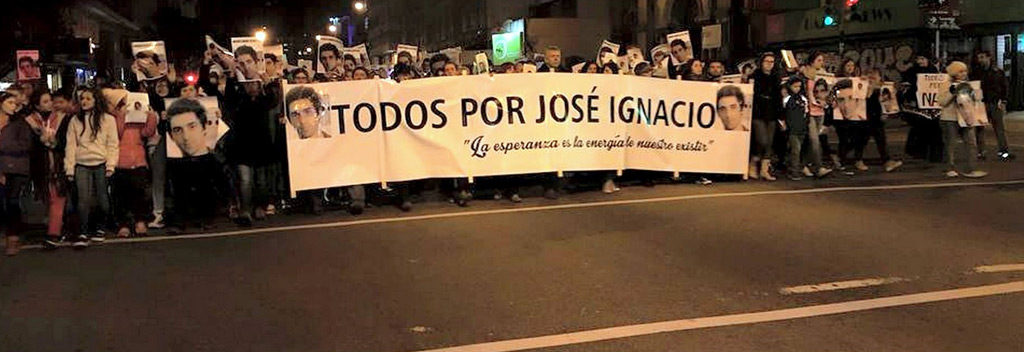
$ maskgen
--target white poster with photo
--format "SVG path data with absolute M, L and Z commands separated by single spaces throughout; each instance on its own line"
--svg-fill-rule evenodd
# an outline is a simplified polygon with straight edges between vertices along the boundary
M 613 63 L 617 63 L 619 55 L 618 54 L 621 45 L 605 40 L 599 49 L 596 62 L 597 62 L 601 65 L 611 62 Z
M 972 127 L 985 126 L 989 125 L 989 121 L 983 100 L 983 93 L 980 81 L 972 81 L 956 85 L 954 98 L 957 108 L 958 122 L 961 127 Z
M 321 35 L 317 39 L 316 73 L 321 73 L 329 77 L 343 77 L 344 73 L 342 52 L 344 45 L 340 39 L 331 36 Z
M 263 46 L 265 60 L 264 65 L 264 72 L 275 77 L 279 77 L 283 75 L 284 69 L 287 63 L 287 60 L 284 53 L 284 49 L 283 45 Z
M 652 60 L 651 62 L 659 64 L 663 62 L 664 60 L 668 59 L 671 54 L 668 44 L 661 44 L 649 50 Z
M 619 74 L 628 75 L 634 74 L 631 68 L 632 64 L 628 55 L 624 55 L 617 58 L 617 64 L 619 68 Z
M 132 53 L 134 60 L 131 68 L 139 81 L 151 80 L 166 76 L 168 72 L 168 64 L 166 54 L 166 49 L 163 41 L 149 41 L 145 42 L 131 42 Z
M 195 98 L 187 98 L 196 100 L 205 108 L 205 112 L 207 119 L 206 126 L 196 135 L 192 135 L 187 131 L 181 132 L 179 137 L 174 136 L 174 130 L 170 131 L 165 135 L 167 158 L 181 158 L 185 156 L 183 150 L 188 150 L 191 156 L 198 156 L 204 151 L 211 151 L 215 149 L 218 141 L 226 135 L 229 130 L 228 126 L 222 119 L 222 114 L 216 97 L 199 97 Z M 174 102 L 181 98 L 165 98 L 165 106 L 170 107 Z M 185 145 L 179 147 L 179 142 Z
M 127 101 L 125 120 L 126 123 L 140 123 L 145 124 L 148 118 L 148 114 L 153 111 L 150 104 L 148 93 L 142 93 L 130 92 L 127 97 Z
M 300 59 L 297 62 L 297 67 L 305 70 L 311 76 L 314 71 L 313 70 L 313 64 L 312 60 L 308 60 Z
M 484 74 L 490 72 L 490 67 L 488 58 L 485 53 L 482 52 L 475 55 L 474 62 L 474 74 Z
M 217 43 L 210 35 L 206 35 L 205 38 L 206 47 L 209 49 L 215 49 L 229 56 L 234 57 L 233 51 L 229 50 L 222 46 Z
M 693 58 L 693 49 L 689 31 L 684 31 L 668 34 L 666 38 L 670 52 L 671 63 L 673 66 L 677 66 Z
M 838 78 L 833 90 L 836 95 L 836 103 L 839 107 L 834 110 L 834 120 L 859 121 L 867 121 L 866 107 L 867 89 L 868 84 L 867 80 L 860 78 Z
M 740 61 L 737 65 L 737 71 L 744 77 L 750 77 L 755 71 L 761 69 L 757 65 L 756 59 L 746 59 L 748 60 Z
M 536 64 L 532 63 L 524 63 L 522 66 L 522 73 L 537 73 L 538 68 Z
M 901 112 L 897 97 L 897 93 L 898 93 L 895 82 L 883 82 L 879 94 L 879 100 L 882 106 L 883 114 L 888 115 L 893 115 Z
M 571 67 L 572 72 L 575 73 L 580 73 L 585 65 L 586 65 L 586 62 L 581 62 L 583 63 L 579 63 Z
M 724 75 L 720 78 L 719 82 L 723 84 L 739 84 L 743 83 L 743 78 L 744 78 L 742 74 L 734 74 L 730 75 Z
M 638 47 L 632 46 L 627 49 L 626 55 L 628 58 L 629 66 L 629 70 L 633 71 L 638 64 L 642 62 L 646 62 L 643 51 Z
M 40 68 L 38 64 L 40 55 L 38 50 L 16 50 L 17 78 L 18 81 L 33 80 L 40 79 L 41 75 Z
M 419 57 L 419 49 L 417 46 L 404 44 L 398 44 L 395 51 L 392 62 L 393 65 L 397 65 L 399 63 L 404 63 L 414 67 L 418 67 Z
M 440 53 L 448 57 L 449 61 L 454 63 L 459 66 L 462 66 L 462 54 L 463 50 L 462 47 L 456 47 L 452 48 L 447 48 L 440 51 Z
M 369 67 L 370 62 L 367 50 L 365 44 L 361 44 L 352 47 L 344 48 L 342 51 L 344 57 L 350 56 L 355 59 L 356 67 Z
M 745 174 L 749 155 L 750 97 L 752 86 L 686 81 L 656 80 L 632 76 L 553 73 L 545 75 L 514 75 L 439 77 L 427 80 L 335 82 L 284 87 L 289 119 L 288 159 L 292 192 L 378 182 L 397 182 L 429 178 L 467 178 L 565 171 L 588 171 L 632 169 L 692 173 Z M 337 158 L 338 150 L 360 150 L 350 158 Z M 317 109 L 314 100 L 329 101 L 328 108 Z M 331 122 L 325 125 L 318 122 L 324 118 Z
M 702 37 L 702 41 L 701 41 L 703 49 L 714 49 L 721 48 L 722 44 L 722 24 L 714 24 L 712 25 L 704 26 L 701 33 Z
M 255 37 L 233 37 L 231 40 L 232 49 L 235 55 L 236 63 L 236 76 L 240 82 L 244 82 L 257 81 L 262 80 L 260 74 L 265 72 L 264 53 L 264 43 Z
M 939 93 L 944 91 L 948 92 L 950 85 L 950 76 L 947 74 L 918 74 L 917 99 L 918 108 L 923 109 L 941 109 L 942 107 L 938 99 Z

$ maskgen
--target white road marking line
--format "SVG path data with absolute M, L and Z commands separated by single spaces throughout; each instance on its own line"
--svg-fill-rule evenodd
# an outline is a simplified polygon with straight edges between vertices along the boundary
M 105 244 L 140 243 L 163 241 L 225 237 L 302 230 L 347 227 L 363 225 L 404 222 L 413 221 L 500 214 L 598 207 L 704 199 L 782 195 L 812 194 L 863 191 L 896 190 L 973 187 L 987 186 L 1020 185 L 1024 184 L 1024 180 L 1013 180 L 1011 181 L 931 183 L 901 185 L 832 187 L 791 190 L 778 190 L 701 194 L 625 200 L 604 201 L 516 208 L 455 212 L 414 216 L 406 216 L 325 223 L 261 228 L 211 233 L 170 236 L 157 236 L 122 239 L 108 239 Z M 38 244 L 22 247 L 27 249 L 42 248 Z
M 885 308 L 923 304 L 928 303 L 1024 292 L 1024 280 L 1009 283 L 895 296 L 769 311 L 676 320 L 581 331 L 563 334 L 516 339 L 419 351 L 420 352 L 504 352 L 546 348 L 670 332 L 770 322 L 831 315 Z
M 975 273 L 992 273 L 1014 271 L 1024 271 L 1024 264 L 1004 264 L 1000 265 L 996 265 L 980 266 L 974 268 Z
M 876 278 L 842 281 L 818 284 L 786 287 L 779 290 L 780 293 L 786 295 L 795 294 L 810 293 L 858 288 L 877 286 L 909 281 L 912 280 L 898 277 L 887 277 L 885 278 Z

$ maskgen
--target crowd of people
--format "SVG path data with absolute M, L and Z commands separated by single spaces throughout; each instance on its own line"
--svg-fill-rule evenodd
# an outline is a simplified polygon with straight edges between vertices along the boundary
M 613 61 L 589 61 L 579 57 L 564 58 L 558 47 L 547 47 L 541 63 L 527 60 L 490 67 L 483 73 L 479 65 L 462 65 L 440 53 L 419 62 L 408 53 L 400 53 L 390 71 L 366 68 L 357 58 L 331 51 L 320 53 L 327 72 L 314 73 L 302 68 L 287 69 L 274 55 L 267 56 L 269 70 L 259 71 L 252 50 L 228 53 L 212 48 L 204 53 L 197 81 L 185 80 L 171 72 L 155 78 L 119 82 L 101 74 L 90 85 L 49 90 L 37 82 L 22 82 L 0 94 L 0 193 L 4 200 L 1 214 L 8 255 L 16 255 L 23 232 L 21 200 L 27 193 L 47 207 L 44 247 L 53 249 L 65 242 L 78 249 L 104 241 L 109 233 L 119 237 L 146 236 L 150 229 L 167 228 L 168 234 L 207 230 L 221 213 L 243 228 L 282 211 L 321 213 L 327 204 L 346 204 L 349 212 L 358 216 L 367 206 L 368 194 L 392 200 L 404 211 L 412 210 L 412 195 L 422 188 L 408 182 L 377 190 L 371 185 L 301 192 L 299 199 L 289 199 L 284 125 L 292 123 L 301 129 L 301 116 L 312 107 L 284 102 L 302 100 L 300 88 L 283 97 L 281 79 L 293 84 L 387 78 L 399 82 L 430 77 L 487 74 L 574 72 L 581 74 L 625 74 L 681 80 L 717 81 L 728 73 L 726 62 L 689 57 L 686 42 L 670 42 L 668 55 L 624 67 Z M 742 81 L 754 85 L 749 180 L 775 181 L 782 174 L 792 180 L 869 171 L 864 155 L 868 140 L 874 139 L 885 172 L 897 170 L 904 162 L 890 153 L 884 125 L 887 118 L 901 117 L 911 125 L 906 155 L 947 164 L 946 176 L 985 177 L 975 161 L 986 158 L 984 137 L 990 128 L 997 138 L 996 157 L 1011 160 L 1001 117 L 1006 111 L 1007 85 L 1005 75 L 993 66 L 991 53 L 977 52 L 972 68 L 958 60 L 943 67 L 954 83 L 980 79 L 991 127 L 960 127 L 954 91 L 940 93 L 941 110 L 916 109 L 917 73 L 940 73 L 937 63 L 923 55 L 916 57 L 916 65 L 905 73 L 898 97 L 905 113 L 887 117 L 882 110 L 882 74 L 874 67 L 862 73 L 855 61 L 844 62 L 836 77 L 862 77 L 870 84 L 866 121 L 834 118 L 844 111 L 851 87 L 848 79 L 829 87 L 818 77 L 825 74 L 825 54 L 814 52 L 798 67 L 784 67 L 779 53 L 765 52 L 756 59 L 756 67 L 740 72 Z M 521 202 L 519 187 L 528 179 L 539 181 L 547 198 L 555 198 L 573 182 L 553 175 L 501 177 L 494 185 L 493 198 Z M 202 141 L 212 118 L 195 97 L 215 97 L 231 131 L 212 147 Z M 467 207 L 475 192 L 467 180 L 444 180 L 439 187 L 452 203 Z M 151 109 L 144 119 L 128 118 L 128 92 L 148 93 Z M 619 191 L 614 172 L 595 176 L 605 194 Z M 648 187 L 667 177 L 658 173 L 641 173 L 636 179 Z M 957 144 L 968 145 L 967 165 L 956 165 Z M 184 152 L 181 158 L 167 157 L 168 138 Z M 837 149 L 829 142 L 830 129 L 838 136 Z M 700 183 L 710 183 L 709 175 L 693 175 Z

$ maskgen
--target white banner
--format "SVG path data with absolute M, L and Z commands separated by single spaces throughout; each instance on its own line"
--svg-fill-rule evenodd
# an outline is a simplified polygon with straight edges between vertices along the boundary
M 950 76 L 947 74 L 918 74 L 917 101 L 919 109 L 942 109 L 938 99 L 939 92 L 944 91 L 948 91 L 950 86 Z
M 441 77 L 401 82 L 374 80 L 284 86 L 288 122 L 288 154 L 292 191 L 381 182 L 394 182 L 428 178 L 458 178 L 550 172 L 636 169 L 678 172 L 745 174 L 749 148 L 752 86 L 688 81 L 674 81 L 621 75 L 579 75 L 554 73 L 545 75 L 521 74 Z

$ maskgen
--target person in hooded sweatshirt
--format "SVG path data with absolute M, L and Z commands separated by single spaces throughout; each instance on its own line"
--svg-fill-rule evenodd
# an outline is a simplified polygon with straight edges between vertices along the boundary
M 789 155 L 787 171 L 791 180 L 801 180 L 803 175 L 802 170 L 804 164 L 801 159 L 802 146 L 806 142 L 810 142 L 811 150 L 809 163 L 817 170 L 816 177 L 823 177 L 829 174 L 832 170 L 822 167 L 820 149 L 817 145 L 818 139 L 816 133 L 811 133 L 816 127 L 810 114 L 810 103 L 803 91 L 803 81 L 798 77 L 792 77 L 785 83 L 785 88 L 788 95 L 783 99 L 783 113 L 780 125 L 788 134 Z
M 147 159 L 147 144 L 157 133 L 157 114 L 151 111 L 143 112 L 146 121 L 129 121 L 126 106 L 128 91 L 121 89 L 103 89 L 102 93 L 108 102 L 107 113 L 115 118 L 119 143 L 119 155 L 115 174 L 111 178 L 118 229 L 117 236 L 122 238 L 129 237 L 133 234 L 137 236 L 145 236 L 148 232 L 147 222 L 152 213 L 153 206 L 150 185 L 151 175 Z
M 105 218 L 110 210 L 109 196 L 107 192 L 108 179 L 115 173 L 120 158 L 117 123 L 114 117 L 107 113 L 104 97 L 98 89 L 86 89 L 81 91 L 78 97 L 78 105 L 80 109 L 70 122 L 66 137 L 64 168 L 68 180 L 75 183 L 78 200 L 77 208 L 79 215 L 80 226 L 79 231 L 74 237 L 72 245 L 76 248 L 84 248 L 91 242 L 102 243 L 106 237 L 102 230 Z M 99 214 L 93 213 L 93 208 L 98 208 Z

